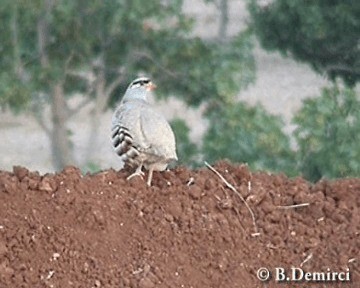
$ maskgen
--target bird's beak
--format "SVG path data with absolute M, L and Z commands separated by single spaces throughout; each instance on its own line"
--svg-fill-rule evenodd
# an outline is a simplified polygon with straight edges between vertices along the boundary
M 156 89 L 157 87 L 153 82 L 149 82 L 146 86 L 146 90 L 148 91 L 152 91 Z

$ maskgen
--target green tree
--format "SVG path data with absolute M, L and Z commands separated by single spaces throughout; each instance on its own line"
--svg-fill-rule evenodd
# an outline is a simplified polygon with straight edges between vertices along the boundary
M 294 133 L 296 139 L 298 144 L 298 161 L 300 170 L 307 179 L 315 181 L 323 177 L 332 178 L 350 176 L 360 177 L 360 151 L 359 147 L 360 139 L 360 101 L 359 96 L 353 89 L 347 88 L 339 88 L 338 84 L 332 87 L 323 89 L 321 97 L 305 100 L 304 105 L 294 118 L 294 123 L 298 126 Z
M 219 88 L 218 93 L 220 97 L 210 100 L 206 109 L 205 116 L 209 122 L 209 128 L 204 137 L 201 151 L 204 158 L 208 161 L 213 162 L 220 159 L 225 158 L 235 162 L 247 162 L 254 169 L 262 169 L 274 171 L 283 171 L 290 175 L 295 174 L 294 156 L 289 144 L 289 138 L 281 130 L 283 124 L 280 118 L 270 115 L 260 106 L 252 108 L 243 103 L 240 103 L 235 100 L 236 94 L 240 88 L 245 88 L 251 81 L 251 75 L 247 71 L 247 67 L 254 67 L 253 59 L 242 59 L 241 63 L 245 64 L 240 70 L 244 74 L 241 78 L 245 80 L 241 83 L 236 83 L 231 86 L 226 82 L 227 72 L 220 69 L 219 78 L 224 77 L 219 82 Z M 226 41 L 227 28 L 229 19 L 229 0 L 205 0 L 214 4 L 218 8 L 219 16 L 219 26 L 217 38 L 220 43 Z M 234 50 L 240 51 L 253 50 L 253 45 L 252 41 L 239 41 L 243 45 Z M 238 63 L 232 63 L 232 57 L 227 57 L 228 62 L 224 61 L 220 63 L 220 67 L 234 66 L 233 70 L 236 70 Z M 241 35 L 250 35 L 250 29 Z M 235 90 L 234 85 L 239 85 Z
M 189 136 L 190 130 L 184 120 L 177 118 L 171 121 L 171 125 L 174 132 L 177 143 L 178 164 L 182 165 L 193 166 L 197 166 L 198 163 L 199 153 L 200 152 L 196 144 L 192 142 Z
M 294 175 L 295 171 L 294 158 L 290 145 L 288 136 L 282 132 L 283 123 L 280 118 L 269 114 L 261 106 L 249 107 L 243 103 L 230 103 L 227 105 L 223 105 L 215 107 L 210 111 L 208 117 L 210 121 L 208 130 L 204 138 L 203 150 L 204 156 L 208 161 L 213 162 L 222 158 L 227 158 L 232 161 L 237 162 L 247 162 L 251 168 L 274 171 L 281 171 L 290 175 Z
M 249 5 L 253 28 L 263 47 L 270 50 L 278 50 L 284 54 L 289 55 L 301 61 L 307 62 L 317 71 L 321 73 L 326 73 L 332 80 L 339 76 L 349 85 L 353 85 L 360 80 L 360 53 L 359 49 L 360 13 L 360 2 L 356 0 L 321 0 L 315 1 L 293 0 L 276 0 L 270 1 L 265 5 L 261 5 L 262 2 L 255 0 L 249 0 Z
M 91 0 L 87 1 L 77 0 L 72 1 L 60 0 L 15 1 L 3 0 L 0 6 L 0 15 L 3 23 L 0 28 L 2 39 L 0 46 L 0 82 L 1 106 L 19 110 L 30 107 L 33 114 L 50 139 L 54 165 L 58 170 L 67 164 L 74 163 L 72 152 L 71 133 L 67 126 L 68 120 L 89 102 L 95 102 L 89 121 L 92 125 L 89 141 L 88 154 L 95 149 L 98 126 L 98 118 L 108 105 L 117 101 L 130 81 L 140 73 L 145 73 L 153 77 L 156 83 L 161 87 L 162 97 L 174 95 L 184 100 L 187 104 L 196 106 L 205 101 L 227 97 L 226 91 L 236 91 L 253 79 L 254 73 L 253 59 L 249 48 L 251 35 L 246 32 L 224 42 L 214 41 L 204 41 L 191 35 L 192 21 L 181 12 L 182 0 L 163 1 L 159 0 L 152 1 L 132 0 L 110 1 Z M 76 107 L 69 107 L 68 100 L 71 96 L 80 93 L 85 95 L 84 100 Z M 51 116 L 48 120 L 44 115 L 45 108 L 49 104 L 51 108 Z

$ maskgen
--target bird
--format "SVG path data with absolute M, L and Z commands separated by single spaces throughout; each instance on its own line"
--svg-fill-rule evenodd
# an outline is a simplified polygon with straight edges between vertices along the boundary
M 149 171 L 147 181 L 147 185 L 151 187 L 153 171 L 164 171 L 170 163 L 178 160 L 176 149 L 176 143 L 174 133 L 171 127 L 163 115 L 156 111 L 152 105 L 148 102 L 149 93 L 157 87 L 148 77 L 139 77 L 131 82 L 126 91 L 119 105 L 114 112 L 112 119 L 111 138 L 114 149 L 126 165 L 136 169 L 134 173 L 127 177 L 127 181 L 136 176 L 144 176 L 143 167 Z

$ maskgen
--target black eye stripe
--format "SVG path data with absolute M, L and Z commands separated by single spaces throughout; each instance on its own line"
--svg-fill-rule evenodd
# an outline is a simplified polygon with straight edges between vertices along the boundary
M 148 79 L 140 79 L 135 81 L 131 84 L 133 85 L 137 85 L 138 84 L 142 85 L 149 84 L 150 82 L 150 80 Z

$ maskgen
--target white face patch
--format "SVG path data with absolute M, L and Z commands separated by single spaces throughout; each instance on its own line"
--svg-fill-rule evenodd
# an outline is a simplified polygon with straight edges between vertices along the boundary
M 142 86 L 145 86 L 139 82 L 140 83 L 135 83 L 130 86 L 131 90 L 133 88 L 138 88 Z

